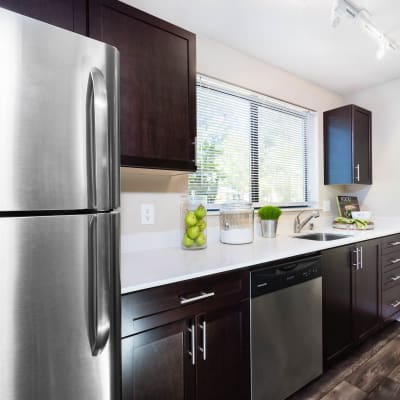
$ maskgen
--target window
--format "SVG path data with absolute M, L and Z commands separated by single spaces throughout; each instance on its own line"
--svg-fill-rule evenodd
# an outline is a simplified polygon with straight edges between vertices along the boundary
M 197 85 L 197 172 L 189 175 L 189 191 L 208 196 L 208 204 L 220 204 L 233 199 L 242 199 L 256 204 L 275 204 L 281 206 L 304 206 L 310 203 L 310 154 L 313 112 L 281 101 L 204 76 L 198 76 Z

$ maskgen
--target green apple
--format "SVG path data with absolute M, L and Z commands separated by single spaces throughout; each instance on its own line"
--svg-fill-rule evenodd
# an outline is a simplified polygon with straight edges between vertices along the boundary
M 197 225 L 202 233 L 202 230 L 203 232 L 206 227 L 206 221 L 203 219 L 201 219 L 198 223 Z
M 201 219 L 205 217 L 207 212 L 206 213 L 206 209 L 203 205 L 199 205 L 194 212 L 196 217 L 199 219 Z
M 186 234 L 189 238 L 194 240 L 199 236 L 200 232 L 200 230 L 198 226 L 191 226 L 186 230 Z
M 202 233 L 200 233 L 196 239 L 195 241 L 196 245 L 200 246 L 204 246 L 206 243 L 206 236 Z
M 191 226 L 195 226 L 197 223 L 198 222 L 195 214 L 193 211 L 188 211 L 185 216 L 185 219 L 184 219 L 186 226 L 191 227 Z
M 193 243 L 194 245 L 194 240 L 193 240 L 190 238 L 185 234 L 183 238 L 182 243 L 184 247 L 188 248 L 192 247 Z

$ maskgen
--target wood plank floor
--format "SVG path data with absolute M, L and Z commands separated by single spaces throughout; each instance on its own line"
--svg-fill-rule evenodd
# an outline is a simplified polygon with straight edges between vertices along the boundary
M 292 396 L 288 400 L 400 400 L 400 322 L 394 322 L 383 331 L 368 340 L 356 349 L 346 358 L 329 369 L 320 377 Z

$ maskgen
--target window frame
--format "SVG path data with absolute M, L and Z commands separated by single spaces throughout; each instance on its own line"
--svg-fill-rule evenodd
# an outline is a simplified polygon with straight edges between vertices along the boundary
M 213 90 L 222 94 L 229 95 L 249 102 L 250 130 L 250 141 L 249 145 L 250 153 L 250 161 L 249 192 L 250 202 L 256 210 L 266 204 L 259 197 L 260 184 L 259 171 L 259 148 L 258 144 L 260 135 L 258 125 L 258 111 L 260 107 L 271 109 L 284 113 L 294 115 L 304 119 L 304 196 L 305 200 L 301 202 L 294 202 L 286 203 L 278 202 L 269 204 L 277 206 L 288 211 L 298 209 L 314 208 L 316 203 L 316 192 L 314 186 L 317 186 L 310 180 L 316 180 L 317 176 L 309 171 L 316 166 L 316 162 L 310 153 L 312 153 L 315 146 L 315 121 L 317 112 L 315 110 L 286 101 L 252 90 L 204 74 L 198 73 L 196 77 L 196 92 L 201 87 Z M 207 203 L 207 211 L 219 211 L 220 203 Z M 257 115 L 257 123 L 255 123 L 254 115 Z M 224 88 L 218 87 L 218 85 L 225 86 Z M 197 153 L 197 140 L 196 142 L 196 155 Z M 206 80 L 205 84 L 201 81 Z M 196 108 L 198 113 L 199 107 Z

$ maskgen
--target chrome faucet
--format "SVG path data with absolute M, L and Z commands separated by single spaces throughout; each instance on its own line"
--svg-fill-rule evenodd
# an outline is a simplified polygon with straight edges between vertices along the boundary
M 318 218 L 320 215 L 318 210 L 313 210 L 311 215 L 310 215 L 302 221 L 300 221 L 300 215 L 307 210 L 303 210 L 296 215 L 294 222 L 294 233 L 300 233 L 302 228 L 313 218 Z

